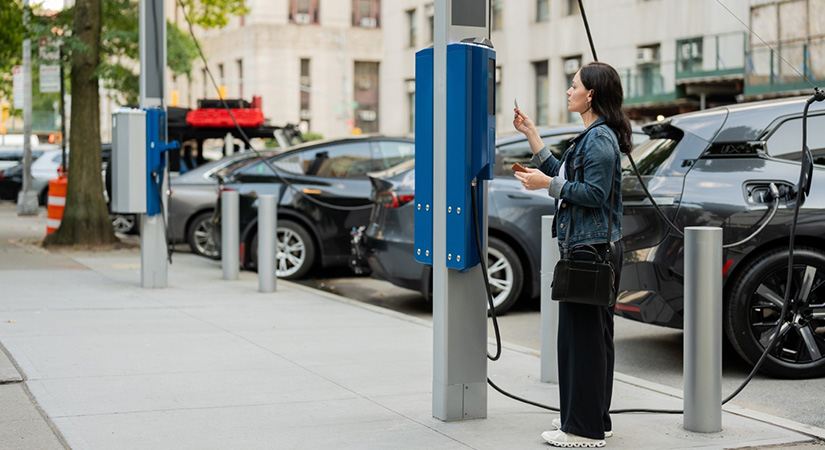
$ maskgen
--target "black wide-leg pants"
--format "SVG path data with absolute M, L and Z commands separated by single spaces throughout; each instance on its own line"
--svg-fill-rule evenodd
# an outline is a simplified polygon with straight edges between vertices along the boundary
M 560 403 L 562 431 L 591 439 L 603 439 L 605 430 L 612 430 L 612 424 L 609 413 L 612 395 L 614 364 L 614 308 L 563 302 L 559 303 L 558 358 Z M 620 241 L 613 244 L 610 254 L 616 276 L 614 289 L 618 290 L 619 281 L 621 276 L 623 247 Z M 604 258 L 607 244 L 594 245 Z

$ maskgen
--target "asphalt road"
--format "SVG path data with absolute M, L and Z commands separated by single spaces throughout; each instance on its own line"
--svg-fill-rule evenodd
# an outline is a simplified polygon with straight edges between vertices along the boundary
M 682 331 L 652 326 L 617 317 L 615 323 L 616 371 L 642 379 L 679 389 L 683 389 L 683 335 Z M 825 429 L 825 379 L 799 380 L 780 380 L 757 374 L 748 386 L 730 402 L 737 405 Z M 304 279 L 303 284 L 326 290 L 353 299 L 425 319 L 431 319 L 432 309 L 420 293 L 400 288 L 386 282 L 363 277 L 352 277 L 345 271 L 329 274 L 330 278 Z M 503 341 L 540 351 L 540 303 L 537 299 L 532 301 L 522 301 L 498 320 Z M 723 357 L 723 399 L 733 392 L 749 374 L 751 367 L 742 361 L 734 350 L 726 348 Z M 500 380 L 499 384 L 506 387 L 506 380 Z M 494 336 L 491 324 L 488 336 Z

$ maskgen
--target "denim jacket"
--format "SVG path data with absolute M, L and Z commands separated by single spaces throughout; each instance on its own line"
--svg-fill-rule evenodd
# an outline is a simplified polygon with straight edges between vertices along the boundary
M 612 212 L 613 218 L 610 242 L 621 240 L 622 210 L 621 181 L 621 166 L 617 160 L 620 156 L 618 142 L 615 132 L 600 118 L 599 118 L 573 140 L 570 146 L 560 160 L 554 157 L 546 146 L 533 157 L 532 164 L 547 175 L 553 177 L 549 189 L 549 195 L 556 199 L 556 211 L 553 229 L 553 236 L 558 238 L 560 252 L 564 255 L 567 249 L 576 245 L 602 243 L 607 242 L 608 214 Z M 614 198 L 611 212 L 610 196 L 611 192 L 610 182 L 615 172 L 615 180 L 613 184 Z M 562 163 L 565 163 L 565 180 L 557 177 Z M 569 229 L 569 242 L 566 241 Z

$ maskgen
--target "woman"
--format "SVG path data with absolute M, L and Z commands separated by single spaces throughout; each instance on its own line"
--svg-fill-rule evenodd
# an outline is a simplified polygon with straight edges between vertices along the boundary
M 591 244 L 605 258 L 611 260 L 616 275 L 614 289 L 618 289 L 622 263 L 621 226 L 622 213 L 620 152 L 630 152 L 632 145 L 630 123 L 621 108 L 623 96 L 619 75 L 610 65 L 594 62 L 582 68 L 575 76 L 571 87 L 567 90 L 568 110 L 580 114 L 586 129 L 574 139 L 560 161 L 556 159 L 544 145 L 532 120 L 519 109 L 515 109 L 514 128 L 526 135 L 534 154 L 532 162 L 538 168 L 514 174 L 528 190 L 546 189 L 551 197 L 556 199 L 554 234 L 558 241 L 561 254 L 576 245 Z M 559 308 L 558 358 L 561 418 L 552 420 L 555 430 L 542 433 L 542 437 L 552 445 L 562 447 L 603 447 L 606 437 L 612 436 L 612 424 L 609 414 L 612 392 L 614 361 L 613 328 L 613 307 L 607 307 L 561 302 Z

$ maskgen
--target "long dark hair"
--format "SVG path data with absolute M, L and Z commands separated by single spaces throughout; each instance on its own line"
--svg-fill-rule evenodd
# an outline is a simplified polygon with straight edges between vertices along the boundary
M 600 117 L 604 119 L 606 123 L 617 135 L 619 142 L 619 148 L 622 153 L 629 153 L 632 148 L 632 129 L 628 118 L 622 109 L 623 93 L 620 77 L 614 68 L 607 64 L 599 62 L 592 62 L 581 68 L 580 79 L 585 88 L 594 90 L 590 107 Z

